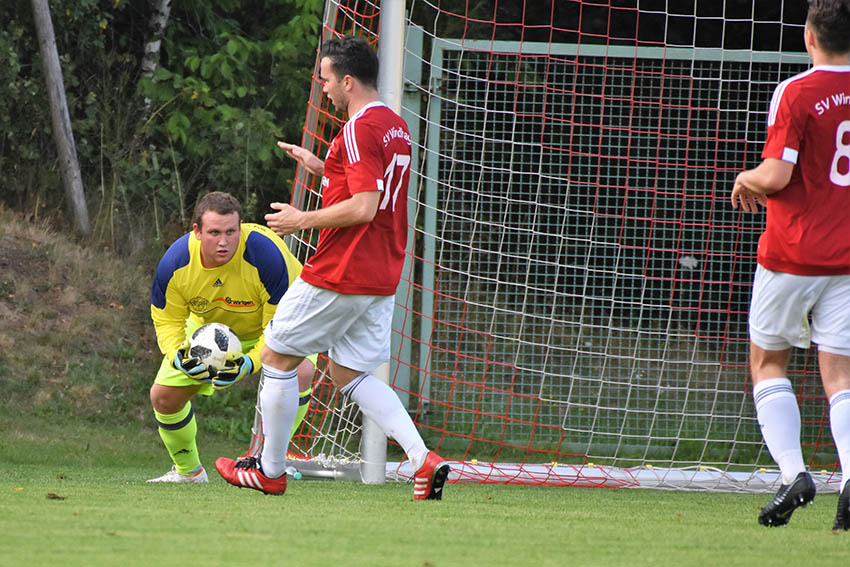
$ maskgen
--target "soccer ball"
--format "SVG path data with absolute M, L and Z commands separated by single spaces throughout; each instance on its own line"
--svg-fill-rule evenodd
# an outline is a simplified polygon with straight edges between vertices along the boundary
M 193 332 L 190 339 L 189 356 L 198 358 L 212 372 L 222 369 L 226 362 L 237 358 L 242 355 L 241 343 L 237 335 L 226 325 L 219 323 L 210 323 L 202 326 Z

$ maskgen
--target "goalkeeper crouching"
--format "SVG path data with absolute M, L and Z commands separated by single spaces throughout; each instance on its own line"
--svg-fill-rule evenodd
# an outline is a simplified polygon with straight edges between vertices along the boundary
M 262 225 L 241 222 L 241 206 L 236 198 L 225 192 L 211 192 L 202 197 L 196 205 L 193 217 L 193 229 L 172 244 L 159 262 L 151 292 L 151 314 L 163 360 L 150 391 L 150 397 L 160 436 L 173 462 L 172 470 L 147 482 L 203 483 L 209 480 L 201 463 L 196 443 L 197 423 L 191 400 L 196 394 L 212 395 L 215 390 L 225 389 L 261 369 L 260 354 L 264 346 L 263 330 L 273 316 L 281 298 L 302 270 L 302 265 L 291 253 L 281 238 Z M 201 325 L 214 322 L 222 323 L 230 327 L 241 340 L 243 355 L 216 372 L 212 372 L 196 358 L 188 356 L 188 336 Z M 299 410 L 292 432 L 299 427 L 308 409 L 316 359 L 315 355 L 304 360 L 298 367 Z

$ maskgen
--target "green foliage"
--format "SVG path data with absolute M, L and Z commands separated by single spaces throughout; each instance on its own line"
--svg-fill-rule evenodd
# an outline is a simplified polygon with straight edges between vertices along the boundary
M 293 108 L 305 109 L 315 50 L 315 34 L 318 28 L 321 1 L 278 0 L 252 3 L 228 2 L 189 2 L 176 7 L 181 13 L 172 13 L 159 65 L 153 75 L 139 80 L 138 94 L 149 100 L 152 113 L 142 132 L 148 138 L 146 165 L 164 164 L 160 170 L 150 166 L 144 173 L 176 176 L 175 184 L 182 184 L 181 200 L 190 204 L 199 192 L 211 189 L 231 191 L 247 203 L 258 202 L 262 205 L 272 200 L 289 198 L 281 170 L 293 167 L 276 153 L 275 142 L 279 138 L 298 139 L 304 111 L 292 112 Z M 168 192 L 160 189 L 159 194 L 169 214 L 178 203 L 168 199 Z M 263 212 L 246 208 L 246 217 L 258 216 Z
M 282 158 L 274 143 L 279 137 L 299 141 L 307 101 L 323 2 L 319 0 L 196 0 L 173 2 L 155 73 L 145 78 L 141 70 L 154 2 L 131 4 L 125 0 L 51 0 L 50 6 L 74 136 L 95 236 L 114 247 L 129 248 L 123 234 L 151 232 L 165 240 L 184 230 L 197 194 L 214 189 L 230 191 L 248 203 L 246 218 L 259 220 L 269 200 L 286 200 L 294 164 Z M 64 201 L 30 1 L 16 0 L 0 4 L 0 19 L 6 23 L 0 34 L 0 162 L 0 193 L 4 202 L 37 218 L 43 209 L 59 209 Z
M 42 73 L 42 64 L 29 1 L 17 0 L 0 5 L 0 20 L 6 22 L 5 30 L 0 31 L 0 59 L 8 63 L 0 68 L 0 117 L 3 138 L 0 148 L 0 187 L 7 203 L 22 207 L 36 202 L 62 203 L 62 195 L 55 150 L 51 134 L 50 110 Z M 76 148 L 85 172 L 96 162 L 99 147 L 100 127 L 95 110 L 100 87 L 99 83 L 105 72 L 104 58 L 109 42 L 109 25 L 114 13 L 124 12 L 122 3 L 104 3 L 109 9 L 102 8 L 96 0 L 54 0 L 50 5 L 69 110 L 76 139 Z
M 39 167 L 40 156 L 49 145 L 49 114 L 40 115 L 46 107 L 42 83 L 33 66 L 38 65 L 36 42 L 32 41 L 32 23 L 25 15 L 22 21 L 9 12 L 10 5 L 0 8 L 0 17 L 5 23 L 4 29 L 0 29 L 0 58 L 4 63 L 0 68 L 0 147 L 0 189 L 5 198 L 18 204 L 27 193 L 27 188 L 34 185 L 51 183 L 55 177 Z

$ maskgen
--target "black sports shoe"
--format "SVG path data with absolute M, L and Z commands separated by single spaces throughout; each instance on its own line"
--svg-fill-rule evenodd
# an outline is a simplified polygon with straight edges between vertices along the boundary
M 795 481 L 788 485 L 781 485 L 775 497 L 767 506 L 763 507 L 757 521 L 762 525 L 770 527 L 776 527 L 786 525 L 789 521 L 794 510 L 798 507 L 804 507 L 813 501 L 816 493 L 816 487 L 810 473 L 802 472 L 796 476 Z
M 838 500 L 838 505 L 833 527 L 833 531 L 837 531 L 842 530 L 847 531 L 850 527 L 850 482 L 847 482 L 840 494 Z

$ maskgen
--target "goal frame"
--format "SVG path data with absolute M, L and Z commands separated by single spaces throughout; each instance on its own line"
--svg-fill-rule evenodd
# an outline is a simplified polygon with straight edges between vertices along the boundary
M 393 319 L 392 350 L 393 361 L 376 372 L 380 379 L 392 384 L 405 407 L 409 407 L 410 375 L 411 366 L 397 361 L 418 360 L 420 408 L 429 404 L 431 371 L 428 340 L 433 330 L 437 256 L 434 238 L 439 220 L 439 193 L 435 181 L 440 175 L 438 160 L 428 158 L 439 154 L 440 96 L 434 96 L 424 114 L 417 100 L 421 93 L 411 86 L 421 81 L 425 60 L 431 66 L 426 89 L 433 94 L 440 89 L 438 72 L 443 68 L 443 53 L 460 48 L 475 51 L 537 55 L 548 54 L 566 58 L 601 57 L 643 58 L 669 60 L 808 64 L 808 56 L 802 53 L 745 51 L 714 48 L 636 46 L 598 44 L 557 44 L 430 37 L 430 59 L 412 57 L 413 53 L 421 54 L 426 43 L 422 29 L 404 21 L 404 0 L 382 0 L 380 4 L 380 40 L 378 44 L 382 73 L 386 72 L 379 81 L 382 99 L 401 114 L 409 124 L 412 139 L 426 141 L 414 154 L 411 170 L 411 190 L 420 186 L 424 202 L 408 201 L 411 224 L 403 278 L 397 293 L 397 306 Z M 629 486 L 763 492 L 775 489 L 779 477 L 776 469 L 731 467 L 725 469 L 697 464 L 672 468 L 645 463 L 632 468 L 612 467 L 586 462 L 582 464 L 481 462 L 473 460 L 453 462 L 452 481 L 600 486 Z M 358 463 L 353 463 L 348 457 L 322 456 L 319 477 L 352 478 L 352 465 L 359 466 L 359 476 L 364 482 L 377 483 L 387 480 L 407 480 L 413 475 L 406 463 L 386 462 L 386 439 L 377 427 L 366 419 L 363 426 Z M 813 471 L 819 490 L 834 491 L 837 480 L 833 472 Z M 316 140 L 308 128 L 318 120 L 312 105 L 308 113 L 302 145 L 310 148 Z M 419 318 L 415 321 L 407 311 L 408 300 L 414 292 L 421 294 Z M 341 1 L 327 0 L 323 35 L 335 28 L 329 17 Z M 422 227 L 412 226 L 421 208 Z M 419 253 L 411 246 L 419 238 Z M 412 273 L 419 271 L 418 281 L 413 282 Z M 306 173 L 299 171 L 296 176 L 303 180 Z M 403 75 L 406 88 L 398 86 Z

